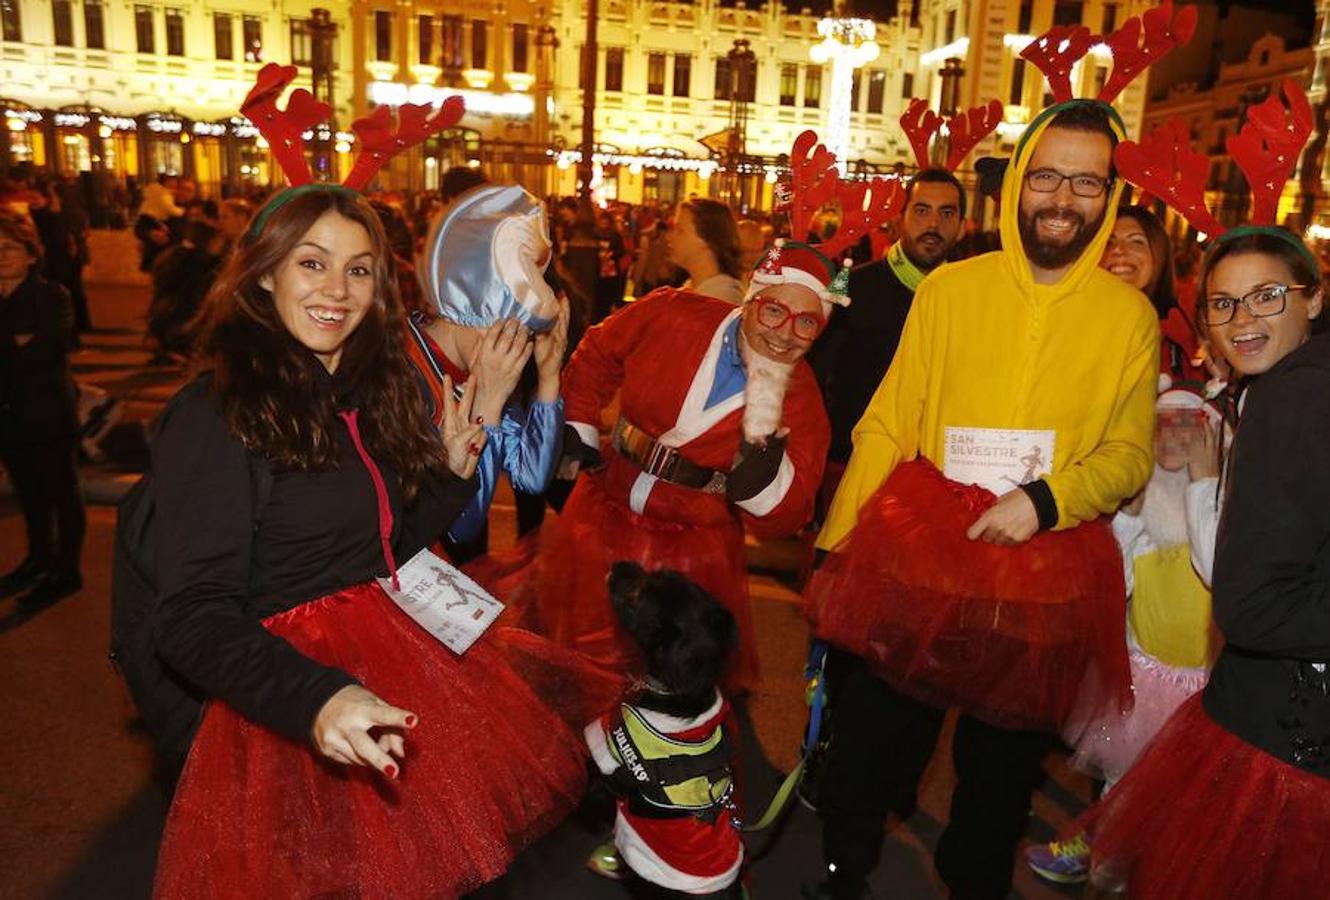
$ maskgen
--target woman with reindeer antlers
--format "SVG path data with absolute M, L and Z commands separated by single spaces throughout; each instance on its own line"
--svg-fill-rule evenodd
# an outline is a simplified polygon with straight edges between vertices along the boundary
M 1282 85 L 1288 108 L 1275 95 L 1248 111 L 1248 123 L 1227 147 L 1253 188 L 1252 224 L 1226 230 L 1208 211 L 1203 198 L 1208 160 L 1188 147 L 1188 125 L 1177 119 L 1138 144 L 1122 144 L 1116 154 L 1125 176 L 1163 198 L 1201 231 L 1218 237 L 1206 253 L 1197 289 L 1196 316 L 1212 346 L 1224 355 L 1244 387 L 1239 425 L 1227 462 L 1226 498 L 1215 550 L 1212 612 L 1225 640 L 1206 687 L 1171 718 L 1133 769 L 1080 823 L 1092 834 L 1093 879 L 1102 885 L 1125 886 L 1132 899 L 1189 900 L 1218 897 L 1240 900 L 1323 895 L 1330 886 L 1330 592 L 1330 484 L 1323 461 L 1330 436 L 1330 338 L 1314 325 L 1324 314 L 1319 262 L 1295 234 L 1272 225 L 1280 195 L 1312 130 L 1312 110 L 1300 86 L 1290 80 Z
M 433 117 L 427 107 L 403 106 L 394 132 L 385 106 L 355 125 L 363 149 L 347 185 L 311 183 L 298 136 L 329 112 L 300 89 L 282 111 L 274 103 L 297 69 L 269 64 L 242 108 L 268 139 L 294 186 L 275 195 L 253 219 L 209 297 L 210 312 L 202 343 L 210 370 L 171 401 L 153 448 L 156 528 L 156 649 L 166 664 L 208 698 L 166 825 L 154 889 L 156 898 L 452 898 L 501 875 L 517 849 L 553 825 L 581 799 L 585 754 L 577 734 L 541 702 L 486 633 L 460 658 L 407 618 L 373 580 L 384 572 L 397 584 L 396 560 L 408 558 L 442 531 L 474 495 L 476 462 L 486 440 L 482 426 L 471 423 L 472 385 L 456 399 L 446 379 L 441 427 L 434 431 L 405 348 L 405 324 L 383 226 L 359 190 L 390 155 L 457 120 L 461 104 L 451 100 Z

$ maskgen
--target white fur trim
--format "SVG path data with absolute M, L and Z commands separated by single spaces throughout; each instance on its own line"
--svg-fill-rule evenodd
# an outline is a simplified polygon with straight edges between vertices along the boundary
M 629 504 L 631 510 L 640 515 L 644 514 L 645 507 L 653 487 L 657 480 L 655 476 L 642 472 L 636 478 L 630 491 Z
M 712 705 L 705 712 L 693 717 L 683 718 L 669 715 L 662 712 L 637 707 L 633 707 L 648 725 L 664 735 L 675 734 L 690 730 L 706 723 L 719 714 L 722 704 L 722 698 L 718 690 Z
M 647 881 L 669 889 L 695 894 L 705 894 L 720 891 L 734 883 L 738 876 L 743 859 L 743 849 L 741 843 L 732 865 L 725 871 L 710 876 L 694 875 L 680 871 L 661 859 L 651 847 L 636 831 L 623 815 L 616 815 L 614 842 L 625 862 L 635 873 Z
M 598 719 L 585 726 L 584 737 L 593 760 L 602 773 L 608 775 L 620 766 L 610 752 L 602 721 Z
M 784 454 L 776 478 L 755 496 L 743 501 L 738 501 L 736 505 L 753 515 L 761 517 L 770 513 L 784 500 L 794 481 L 795 469 L 788 455 Z
M 593 449 L 599 449 L 599 431 L 597 427 L 591 424 L 582 422 L 569 421 L 567 424 L 572 427 L 584 444 Z
M 829 290 L 827 284 L 805 270 L 794 266 L 783 266 L 779 275 L 772 275 L 759 269 L 753 272 L 748 293 L 749 298 L 755 294 L 753 284 L 766 285 L 777 285 L 787 283 L 794 283 L 805 287 L 812 291 L 821 299 L 827 302 L 836 302 Z

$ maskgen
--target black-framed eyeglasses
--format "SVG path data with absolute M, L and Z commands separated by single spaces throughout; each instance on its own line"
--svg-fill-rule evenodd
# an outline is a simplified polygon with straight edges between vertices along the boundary
M 1054 193 L 1059 189 L 1064 181 L 1069 182 L 1073 194 L 1078 197 L 1090 199 L 1101 196 L 1113 180 L 1088 173 L 1078 173 L 1066 174 L 1050 168 L 1041 168 L 1026 173 L 1024 177 L 1027 185 L 1032 191 L 1039 193 Z
M 1286 308 L 1288 291 L 1305 290 L 1312 285 L 1300 284 L 1288 285 L 1274 284 L 1257 288 L 1238 298 L 1222 296 L 1207 298 L 1202 311 L 1203 322 L 1209 326 L 1225 325 L 1233 319 L 1240 303 L 1254 319 L 1276 316 L 1284 312 Z
M 791 323 L 794 336 L 800 340 L 807 342 L 815 340 L 826 326 L 826 319 L 818 314 L 810 312 L 797 312 L 778 300 L 759 295 L 752 301 L 757 304 L 757 321 L 764 327 L 777 331 L 782 330 L 787 323 Z

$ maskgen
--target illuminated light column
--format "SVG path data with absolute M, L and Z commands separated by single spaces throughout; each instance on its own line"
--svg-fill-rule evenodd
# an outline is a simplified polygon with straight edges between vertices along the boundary
M 810 49 L 810 58 L 817 64 L 831 63 L 830 100 L 825 145 L 836 155 L 838 168 L 843 176 L 846 172 L 848 157 L 852 91 L 854 70 L 876 59 L 880 52 L 880 47 L 875 41 L 876 26 L 872 20 L 839 16 L 820 19 L 817 32 L 824 39 Z

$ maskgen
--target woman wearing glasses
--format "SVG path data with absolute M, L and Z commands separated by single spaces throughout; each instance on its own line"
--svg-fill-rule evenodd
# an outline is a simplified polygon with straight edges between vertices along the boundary
M 1241 422 L 1229 460 L 1227 499 L 1218 537 L 1213 583 L 1213 615 L 1226 641 L 1205 689 L 1176 714 L 1132 771 L 1088 816 L 1097 870 L 1126 883 L 1132 897 L 1184 899 L 1220 896 L 1240 900 L 1304 895 L 1310 886 L 1330 884 L 1330 854 L 1323 839 L 1330 827 L 1330 477 L 1323 463 L 1330 436 L 1330 336 L 1313 332 L 1324 303 L 1317 262 L 1297 237 L 1279 228 L 1244 227 L 1227 232 L 1210 252 L 1198 284 L 1197 320 L 1246 386 Z

